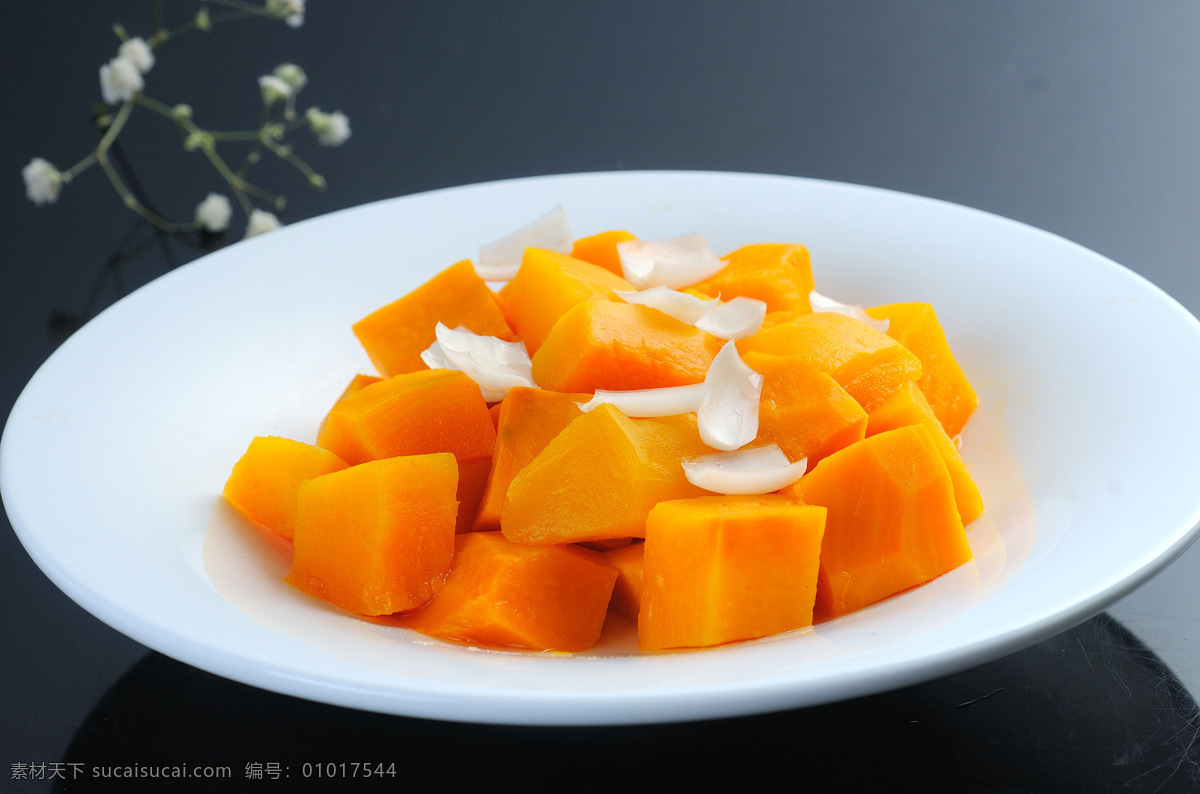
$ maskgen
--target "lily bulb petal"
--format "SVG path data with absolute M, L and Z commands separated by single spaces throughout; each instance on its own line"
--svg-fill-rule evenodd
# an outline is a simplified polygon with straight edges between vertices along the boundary
M 726 266 L 709 247 L 706 240 L 697 233 L 665 240 L 655 241 L 630 240 L 617 243 L 617 249 L 625 278 L 639 290 L 661 285 L 675 289 L 691 286 L 710 277 Z
M 792 463 L 775 443 L 768 446 L 687 458 L 681 461 L 686 477 L 693 485 L 717 493 L 732 495 L 747 495 L 772 493 L 790 485 L 804 475 L 807 465 L 806 457 Z
M 714 358 L 704 381 L 705 393 L 697 410 L 698 424 L 701 440 L 714 449 L 732 451 L 754 440 L 758 435 L 759 409 L 763 376 L 752 369 L 741 360 L 734 342 L 728 342 Z
M 649 418 L 675 416 L 697 410 L 706 390 L 705 384 L 701 384 L 641 390 L 613 391 L 597 390 L 592 399 L 586 403 L 577 403 L 582 411 L 587 412 L 603 404 L 611 404 L 627 416 L 634 418 Z
M 480 277 L 487 281 L 511 281 L 519 268 L 526 248 L 542 248 L 569 255 L 573 248 L 573 240 L 565 210 L 559 205 L 525 226 L 503 237 L 480 246 L 479 251 L 479 261 L 475 268 Z
M 836 300 L 823 295 L 813 289 L 808 297 L 813 312 L 839 313 L 861 321 L 881 332 L 886 332 L 889 325 L 889 319 L 877 320 L 866 313 L 862 305 L 852 304 L 844 304 Z

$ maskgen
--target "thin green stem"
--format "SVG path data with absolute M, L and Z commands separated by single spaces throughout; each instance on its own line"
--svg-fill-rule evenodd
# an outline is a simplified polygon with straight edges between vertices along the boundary
M 240 10 L 252 15 L 276 19 L 278 16 L 262 7 L 240 0 L 210 0 L 212 3 Z
M 170 232 L 188 231 L 194 228 L 194 224 L 172 224 L 144 206 L 124 184 L 109 157 L 109 151 L 133 110 L 135 103 L 132 99 L 123 103 L 95 151 L 95 158 L 108 177 L 114 188 L 126 206 L 163 231 Z
M 309 182 L 320 189 L 324 187 L 325 180 L 303 160 L 294 154 L 290 146 L 282 145 L 272 140 L 264 139 L 263 144 L 279 157 L 292 165 L 307 177 Z
M 93 165 L 97 163 L 97 156 L 95 150 L 62 174 L 63 182 L 69 182 L 85 170 Z

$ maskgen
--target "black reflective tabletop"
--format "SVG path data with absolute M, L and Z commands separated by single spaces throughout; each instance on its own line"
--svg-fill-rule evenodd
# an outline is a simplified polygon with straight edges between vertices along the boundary
M 110 160 L 132 196 L 165 217 L 190 219 L 197 201 L 221 187 L 203 153 L 167 116 L 183 102 L 207 128 L 240 129 L 257 124 L 262 76 L 281 63 L 300 64 L 308 77 L 296 107 L 345 112 L 351 134 L 341 147 L 319 146 L 308 129 L 286 133 L 303 168 L 265 151 L 252 178 L 288 199 L 275 213 L 284 224 L 380 199 L 480 181 L 547 174 L 640 169 L 722 170 L 805 176 L 888 188 L 966 205 L 1041 227 L 1106 255 L 1157 284 L 1194 314 L 1200 307 L 1200 47 L 1200 5 L 1176 2 L 648 2 L 542 3 L 309 1 L 300 27 L 258 17 L 248 2 L 207 3 L 211 31 L 183 31 L 159 48 L 145 88 L 164 107 L 131 117 Z M 1190 791 L 1200 788 L 1199 691 L 1200 550 L 1187 550 L 1150 581 L 1075 628 L 983 665 L 903 689 L 813 708 L 680 724 L 562 728 L 468 725 L 354 711 L 246 687 L 149 650 L 97 621 L 49 582 L 5 522 L 0 539 L 0 791 L 90 791 L 115 769 L 189 768 L 228 778 L 119 781 L 122 789 L 348 789 L 351 784 L 399 787 L 429 775 L 561 787 L 589 778 L 704 781 L 770 785 L 764 773 L 782 771 L 798 784 L 872 790 L 907 783 L 926 789 L 1002 791 Z M 150 36 L 158 13 L 169 27 L 187 26 L 202 4 L 144 0 L 80 3 L 56 0 L 0 6 L 5 191 L 0 192 L 0 414 L 6 415 L 35 370 L 74 328 L 126 293 L 207 251 L 238 242 L 247 222 L 239 207 L 225 235 L 158 235 L 124 207 L 99 165 L 83 171 L 46 207 L 29 202 L 20 172 L 36 157 L 65 171 L 96 145 L 101 68 L 117 55 L 116 22 L 132 36 Z M 327 183 L 323 190 L 308 184 L 308 167 Z

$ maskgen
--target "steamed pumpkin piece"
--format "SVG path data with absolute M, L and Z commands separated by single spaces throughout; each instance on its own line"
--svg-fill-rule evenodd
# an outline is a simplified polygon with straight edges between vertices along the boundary
M 816 608 L 818 617 L 833 618 L 858 610 L 895 594 L 927 582 L 972 559 L 947 469 L 928 428 L 918 424 L 876 434 L 830 455 L 799 481 L 780 492 L 801 502 L 827 507 L 828 513 L 821 552 Z
M 978 404 L 978 398 L 954 356 L 932 306 L 925 303 L 900 303 L 867 308 L 867 314 L 877 319 L 886 319 L 890 322 L 886 333 L 916 355 L 922 363 L 923 371 L 917 383 L 947 434 L 954 437 L 961 433 Z
M 593 646 L 599 638 L 618 571 L 599 553 L 573 546 L 532 546 L 511 542 L 497 532 L 480 532 L 457 536 L 454 567 L 440 594 L 427 607 L 399 619 L 402 625 L 432 637 L 477 645 L 544 651 L 583 651 Z
M 928 428 L 946 465 L 954 487 L 955 499 L 963 524 L 968 524 L 983 512 L 983 505 L 979 490 L 969 472 L 960 452 L 935 415 L 928 401 L 914 382 L 908 382 L 870 414 L 867 427 L 867 436 L 908 425 L 922 424 Z
M 575 240 L 570 256 L 597 265 L 623 278 L 624 274 L 617 247 L 618 243 L 637 240 L 636 236 L 626 230 L 604 232 Z
M 224 497 L 246 517 L 289 540 L 293 539 L 299 487 L 303 481 L 346 468 L 347 464 L 330 451 L 306 443 L 278 437 L 255 437 L 246 452 L 235 465 L 224 487 Z
M 453 454 L 460 467 L 458 500 L 462 503 L 458 519 L 459 531 L 470 531 L 484 491 L 496 434 L 487 405 L 477 385 L 461 372 L 429 369 L 395 376 L 363 387 L 339 401 L 330 412 L 318 437 L 318 445 L 330 450 L 351 465 L 398 456 L 448 452 Z
M 552 442 L 512 480 L 501 520 L 502 531 L 509 540 L 538 544 L 572 543 L 644 536 L 646 516 L 659 501 L 702 495 L 706 492 L 688 482 L 679 460 L 712 451 L 700 440 L 694 417 L 686 416 L 664 421 L 628 418 L 610 405 L 602 405 L 572 421 Z
M 474 526 L 475 531 L 500 530 L 502 512 L 511 480 L 530 462 L 573 420 L 583 414 L 578 403 L 588 401 L 589 395 L 564 393 L 515 386 L 499 405 L 496 441 L 484 493 Z
M 577 304 L 558 321 L 532 359 L 533 380 L 542 387 L 556 391 L 590 393 L 596 390 L 633 390 L 688 385 L 702 382 L 713 359 L 723 345 L 720 339 L 648 306 L 602 300 Z
M 764 376 L 760 403 L 758 441 L 762 445 L 776 443 L 792 462 L 807 457 L 809 470 L 826 456 L 865 437 L 868 417 L 860 405 L 827 374 L 798 358 L 751 352 L 743 355 L 743 363 Z
M 724 257 L 728 264 L 713 276 L 684 290 L 702 297 L 728 299 L 740 296 L 766 302 L 768 312 L 808 313 L 811 309 L 808 297 L 814 286 L 809 253 L 804 246 L 789 244 L 755 244 L 742 247 Z
M 364 615 L 383 615 L 420 608 L 440 591 L 450 570 L 454 549 L 458 468 L 452 454 L 446 453 L 391 458 L 365 463 L 305 481 L 300 488 L 298 499 L 293 566 L 285 581 L 302 591 L 354 613 Z
M 478 275 L 469 259 L 452 266 L 409 294 L 381 308 L 354 324 L 353 331 L 382 375 L 388 376 L 427 369 L 419 355 L 435 341 L 435 326 L 440 322 L 452 329 L 462 326 L 478 334 L 515 342 L 516 337 L 508 325 L 495 295 Z
M 917 357 L 889 336 L 860 321 L 841 314 L 822 312 L 800 315 L 790 320 L 760 331 L 753 336 L 738 343 L 740 353 L 757 352 L 796 357 L 828 374 L 840 385 L 868 412 L 881 403 L 906 381 L 919 378 L 923 367 Z
M 614 290 L 633 290 L 632 286 L 623 278 L 597 265 L 544 249 L 530 248 L 525 251 L 517 276 L 501 291 L 506 317 L 511 327 L 523 341 L 531 355 L 536 353 L 556 322 L 575 305 L 592 300 L 617 300 Z
M 638 623 L 639 648 L 646 650 L 705 647 L 771 635 L 811 625 L 817 589 L 818 566 L 826 517 L 825 507 L 804 505 L 782 496 L 743 497 L 706 496 L 701 498 L 663 502 L 654 508 L 647 519 L 641 602 Z
M 643 588 L 643 568 L 645 543 L 637 542 L 602 551 L 605 559 L 618 570 L 618 576 L 613 590 L 610 608 L 623 615 L 630 620 L 637 622 Z

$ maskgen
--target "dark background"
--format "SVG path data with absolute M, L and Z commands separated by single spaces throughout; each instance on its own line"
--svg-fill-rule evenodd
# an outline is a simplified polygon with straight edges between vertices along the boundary
M 296 62 L 309 74 L 298 104 L 346 112 L 354 134 L 342 149 L 317 147 L 306 131 L 293 136 L 298 152 L 329 181 L 317 192 L 289 168 L 267 161 L 251 178 L 288 196 L 285 223 L 379 199 L 452 185 L 541 174 L 628 169 L 688 169 L 769 172 L 868 184 L 952 201 L 1027 222 L 1085 245 L 1151 279 L 1194 313 L 1200 308 L 1197 223 L 1200 203 L 1200 6 L 1194 2 L 447 2 L 311 0 L 303 28 L 250 19 L 168 42 L 147 78 L 146 93 L 168 104 L 190 102 L 198 124 L 215 128 L 252 127 L 260 106 L 256 78 L 282 62 Z M 460 766 L 467 746 L 473 763 L 526 776 L 600 760 L 628 775 L 631 756 L 682 779 L 723 769 L 802 768 L 827 784 L 908 781 L 974 790 L 1191 790 L 1196 784 L 1198 714 L 1188 692 L 1200 685 L 1194 630 L 1200 611 L 1195 550 L 1104 615 L 1060 636 L 975 670 L 882 696 L 778 715 L 653 728 L 554 730 L 462 726 L 346 711 L 251 690 L 151 653 L 92 619 L 44 579 L 5 522 L 0 530 L 0 790 L 47 791 L 51 783 L 11 779 L 18 763 L 226 763 L 249 789 L 278 784 L 244 779 L 246 763 L 373 760 Z M 82 174 L 52 207 L 27 203 L 19 171 L 35 155 L 65 169 L 85 155 L 97 135 L 88 110 L 99 99 L 98 68 L 115 54 L 114 21 L 144 37 L 152 31 L 153 2 L 52 0 L 0 6 L 0 130 L 0 414 L 5 417 L 24 384 L 55 347 L 54 314 L 81 312 L 106 261 L 134 224 L 97 168 Z M 121 138 L 140 180 L 163 214 L 182 220 L 219 181 L 164 120 L 139 112 Z M 128 289 L 164 273 L 172 261 L 153 245 L 122 268 Z M 162 4 L 170 25 L 188 20 L 199 4 L 180 0 Z M 236 216 L 223 244 L 237 240 L 245 220 Z M 99 304 L 118 297 L 106 281 Z M 197 255 L 176 243 L 177 262 Z M 58 788 L 87 789 L 78 779 Z

